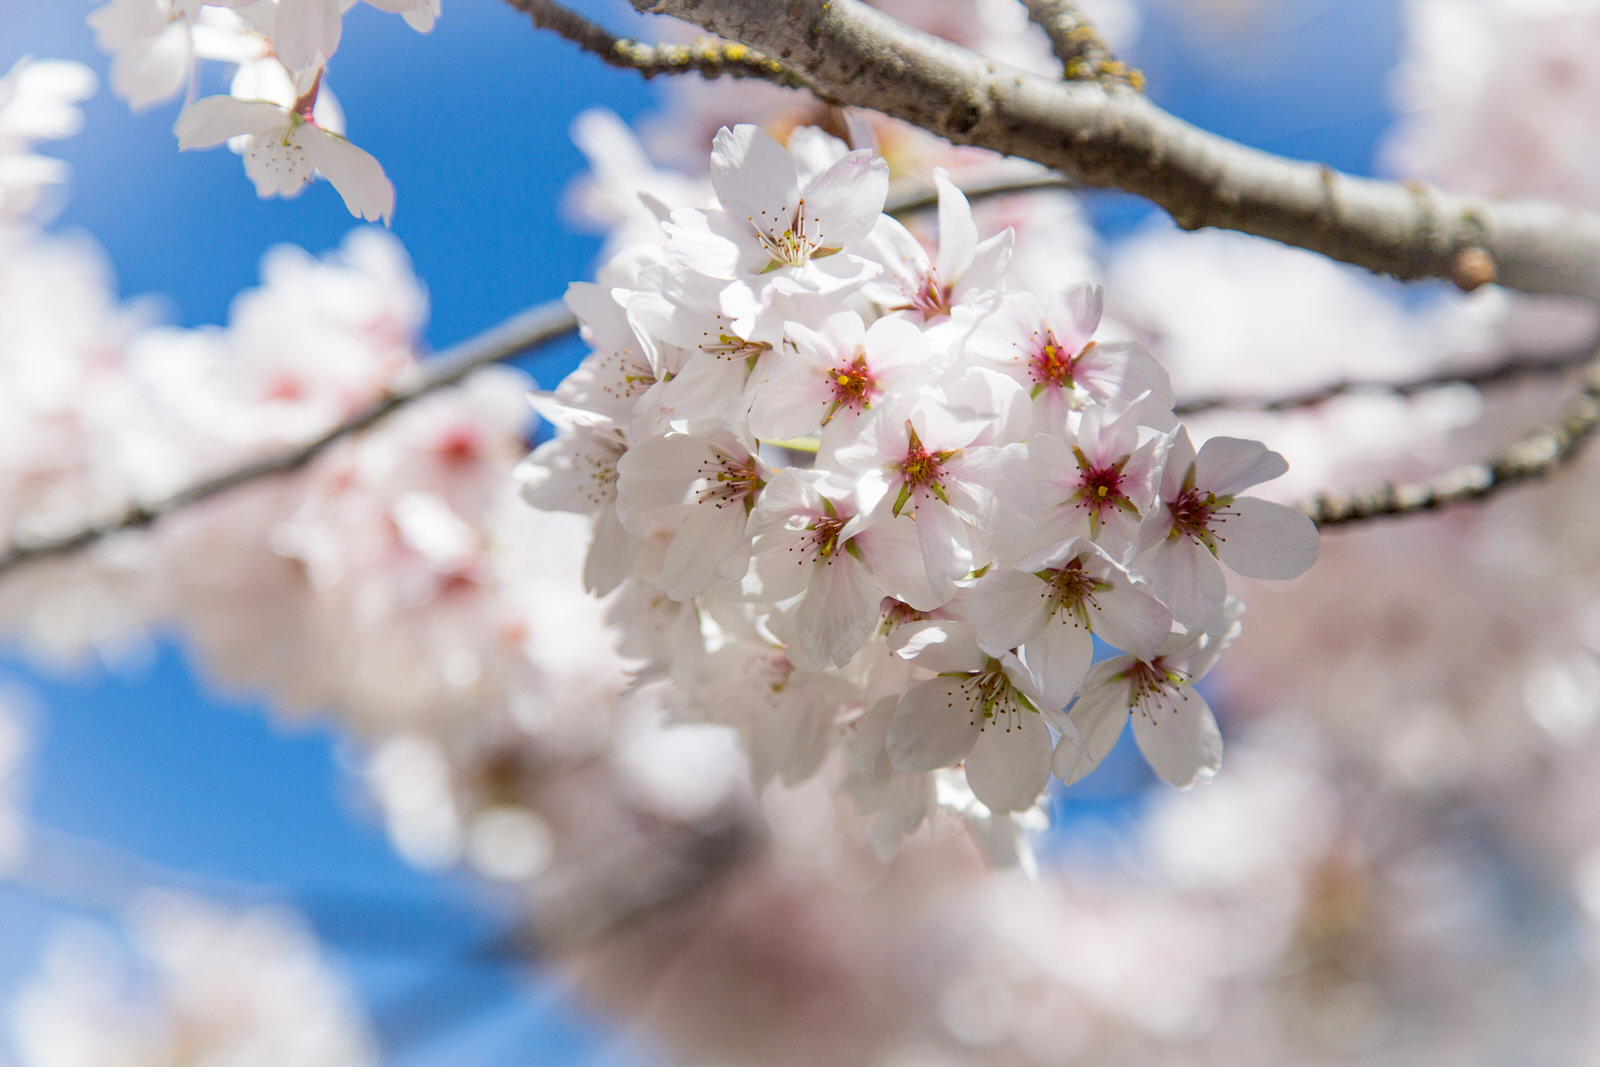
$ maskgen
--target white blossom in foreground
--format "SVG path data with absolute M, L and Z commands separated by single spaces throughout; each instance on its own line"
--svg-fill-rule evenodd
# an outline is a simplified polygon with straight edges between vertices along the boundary
M 593 590 L 622 589 L 614 617 L 622 647 L 644 652 L 644 676 L 667 684 L 686 719 L 729 723 L 744 741 L 756 780 L 804 781 L 838 748 L 847 767 L 842 787 L 874 821 L 874 845 L 888 848 L 941 807 L 962 819 L 992 857 L 1020 858 L 1016 828 L 1028 824 L 1052 772 L 1075 781 L 1106 756 L 1132 706 L 1145 707 L 1135 734 L 1160 775 L 1179 787 L 1210 778 L 1220 763 L 1221 737 L 1203 701 L 1186 688 L 1218 655 L 1232 632 L 1217 555 L 1239 572 L 1287 579 L 1312 565 L 1317 534 L 1304 515 L 1238 494 L 1282 469 L 1282 460 L 1256 442 L 1212 440 L 1197 453 L 1175 421 L 1167 372 L 1137 343 L 1099 336 L 1102 291 L 1082 281 L 1038 293 L 1007 283 L 1010 232 L 981 237 L 965 197 L 940 176 L 938 252 L 922 251 L 908 229 L 883 216 L 884 165 L 814 129 L 797 129 L 787 149 L 752 125 L 719 132 L 710 169 L 715 207 L 686 189 L 684 202 L 650 204 L 655 230 L 640 220 L 600 271 L 604 286 L 578 287 L 569 298 L 596 350 L 563 386 L 536 401 L 557 429 L 520 468 L 525 500 L 589 517 L 593 532 L 585 572 Z M 1096 636 L 1127 654 L 1091 671 Z

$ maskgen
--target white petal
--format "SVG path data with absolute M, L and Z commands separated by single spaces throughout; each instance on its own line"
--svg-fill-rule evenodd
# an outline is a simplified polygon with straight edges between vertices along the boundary
M 291 120 L 284 109 L 266 101 L 241 100 L 224 95 L 204 97 L 186 107 L 180 114 L 174 126 L 180 149 L 212 147 L 236 135 L 263 135 L 273 130 L 286 128 Z
M 332 56 L 339 43 L 342 25 L 342 12 L 339 0 L 279 0 L 272 36 L 274 52 L 283 63 L 292 70 L 308 69 Z
M 979 735 L 968 693 L 963 690 L 961 678 L 939 677 L 914 685 L 902 697 L 891 721 L 887 737 L 887 750 L 892 768 L 902 773 L 917 773 L 956 765 L 970 752 Z
M 1033 574 L 1017 570 L 1003 570 L 986 576 L 973 588 L 968 607 L 968 617 L 976 627 L 981 647 L 991 655 L 997 655 L 1020 646 L 1041 632 L 1050 618 L 1049 586 Z
M 874 158 L 869 150 L 861 150 L 845 156 L 817 177 L 804 191 L 804 209 L 806 216 L 815 220 L 820 233 L 827 246 L 836 247 L 860 241 L 866 237 L 882 212 L 888 189 L 888 166 L 884 160 Z
M 673 600 L 684 601 L 702 592 L 710 585 L 723 558 L 745 534 L 745 509 L 737 506 L 719 508 L 705 503 L 692 509 L 681 524 L 663 559 L 660 583 L 664 592 Z
M 967 780 L 974 794 L 992 811 L 999 813 L 1022 810 L 1032 806 L 1048 783 L 1051 767 L 1051 751 L 1048 731 L 1038 715 L 1027 711 L 1016 718 L 1016 725 L 1007 731 L 1000 723 L 990 721 L 980 734 L 964 764 Z
M 1135 738 L 1148 763 L 1163 780 L 1180 789 L 1186 789 L 1199 782 L 1208 782 L 1221 767 L 1222 741 L 1216 720 L 1204 699 L 1193 688 L 1184 687 L 1177 692 L 1149 702 L 1132 715 Z
M 1077 731 L 1077 741 L 1064 734 L 1052 757 L 1052 772 L 1069 785 L 1081 779 L 1101 763 L 1116 745 L 1128 717 L 1128 692 L 1126 682 L 1115 678 L 1115 673 L 1127 667 L 1131 661 L 1120 657 L 1097 668 L 1095 676 L 1100 682 L 1090 686 L 1078 700 L 1069 714 L 1069 721 Z
M 1085 680 L 1092 662 L 1094 645 L 1091 633 L 1067 619 L 1056 617 L 1044 631 L 1026 644 L 1025 654 L 1028 666 L 1039 678 L 1046 702 L 1052 706 L 1063 707 L 1075 696 Z
M 1260 441 L 1215 436 L 1204 443 L 1195 461 L 1198 488 L 1223 496 L 1233 495 L 1248 487 L 1277 478 L 1288 470 L 1287 461 Z
M 883 594 L 864 566 L 847 554 L 841 552 L 831 560 L 814 564 L 816 575 L 797 613 L 798 632 L 802 654 L 815 669 L 847 665 L 879 622 L 879 607 Z
M 937 168 L 934 175 L 938 193 L 939 244 L 936 263 L 936 269 L 941 281 L 947 285 L 953 284 L 972 261 L 978 241 L 978 233 L 968 201 L 943 168 Z
M 1112 590 L 1097 595 L 1096 599 L 1099 609 L 1091 619 L 1097 635 L 1121 651 L 1147 659 L 1156 655 L 1172 628 L 1172 613 L 1155 598 L 1124 585 L 1118 585 Z
M 1317 559 L 1319 547 L 1319 537 L 1316 526 L 1309 517 L 1294 508 L 1254 498 L 1239 498 L 1227 510 L 1239 513 L 1225 516 L 1214 531 L 1219 557 L 1235 572 L 1248 577 L 1267 579 L 1289 579 L 1304 573 Z
M 315 166 L 340 194 L 351 214 L 369 221 L 390 222 L 394 208 L 395 192 L 381 165 L 373 156 L 341 137 L 315 129 L 308 141 Z

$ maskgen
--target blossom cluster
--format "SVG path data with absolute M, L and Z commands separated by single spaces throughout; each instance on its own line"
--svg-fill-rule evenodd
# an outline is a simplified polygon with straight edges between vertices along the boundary
M 395 190 L 375 158 L 346 139 L 344 114 L 325 82 L 325 67 L 340 44 L 344 14 L 355 0 L 109 0 L 88 19 L 101 49 L 112 54 L 111 83 L 115 92 L 140 111 L 191 92 L 175 126 L 180 148 L 204 148 L 226 142 L 244 158 L 245 171 L 261 197 L 297 195 L 316 172 L 333 184 L 352 214 L 370 220 L 390 220 Z M 373 7 L 402 15 L 413 28 L 427 33 L 440 11 L 440 0 L 364 0 Z M 228 93 L 192 99 L 198 63 L 206 59 L 234 66 Z
M 753 125 L 718 133 L 710 166 L 714 205 L 657 205 L 659 239 L 619 249 L 594 283 L 568 293 L 593 351 L 575 373 L 537 405 L 559 429 L 521 468 L 524 497 L 537 506 L 593 516 L 585 582 L 597 594 L 620 589 L 613 615 L 625 649 L 674 682 L 686 716 L 731 723 L 744 737 L 756 779 L 805 780 L 836 745 L 850 766 L 845 786 L 890 842 L 944 803 L 1009 816 L 1034 807 L 1052 774 L 1075 782 L 1108 755 L 1131 713 L 1137 744 L 1159 776 L 1182 788 L 1213 776 L 1222 747 L 1214 716 L 1193 687 L 1238 630 L 1221 567 L 1256 578 L 1294 578 L 1315 560 L 1318 536 L 1304 514 L 1245 494 L 1287 468 L 1260 442 L 1217 437 L 1197 447 L 1176 421 L 1167 373 L 1140 345 L 1097 338 L 1103 297 L 1086 283 L 1039 293 L 1006 284 L 1011 232 L 981 238 L 963 193 L 939 174 L 939 245 L 931 252 L 884 211 L 887 165 L 813 128 L 797 129 L 787 149 Z M 1122 653 L 1095 666 L 1095 638 Z

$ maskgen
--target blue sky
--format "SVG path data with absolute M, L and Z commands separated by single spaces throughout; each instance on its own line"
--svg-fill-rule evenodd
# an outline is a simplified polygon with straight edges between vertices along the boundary
M 0 676 L 31 685 L 40 697 L 31 811 L 41 826 L 141 858 L 239 898 L 279 897 L 302 907 L 352 974 L 398 1065 L 436 1061 L 462 1065 L 640 1062 L 637 1047 L 588 1019 L 553 987 L 530 997 L 504 964 L 467 958 L 505 924 L 492 899 L 466 884 L 419 875 L 392 856 L 340 768 L 337 739 L 319 727 L 286 730 L 254 701 L 220 696 L 196 677 L 177 642 L 167 642 L 148 668 L 126 675 L 46 676 L 0 648 Z M 585 107 L 606 106 L 632 117 L 650 104 L 644 82 L 602 66 L 493 0 L 450 0 L 434 33 L 425 37 L 362 4 L 353 11 L 329 80 L 345 106 L 352 138 L 383 161 L 399 192 L 394 223 L 433 299 L 429 341 L 443 348 L 528 305 L 559 297 L 570 280 L 589 276 L 598 241 L 563 224 L 558 204 L 582 161 L 566 136 L 572 118 Z M 76 168 L 69 202 L 54 228 L 88 231 L 106 248 L 125 296 L 157 294 L 167 320 L 188 325 L 224 321 L 231 297 L 254 282 L 261 252 L 282 241 L 325 252 L 355 225 L 332 190 L 318 185 L 291 202 L 257 200 L 236 157 L 224 150 L 179 154 L 170 133 L 173 106 L 136 116 L 104 90 L 89 104 L 87 132 L 52 149 Z M 1196 40 L 1178 19 L 1152 18 L 1133 61 L 1146 69 L 1156 98 L 1200 124 L 1283 153 L 1368 170 L 1373 140 L 1387 120 L 1383 80 L 1394 56 L 1395 22 L 1390 0 L 1297 0 L 1262 33 Z M 82 21 L 90 6 L 77 0 L 0 0 L 0 67 L 25 54 L 81 58 L 105 73 Z M 71 904 L 0 886 L 0 1005 L 32 966 L 36 947 Z M 1122 229 L 1142 213 L 1123 199 L 1107 197 L 1096 210 L 1109 229 Z M 533 367 L 547 385 L 577 357 L 569 347 Z

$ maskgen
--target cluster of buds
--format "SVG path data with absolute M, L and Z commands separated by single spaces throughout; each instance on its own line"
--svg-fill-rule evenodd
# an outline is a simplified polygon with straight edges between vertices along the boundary
M 1097 340 L 1102 295 L 1087 284 L 1044 294 L 1007 288 L 1010 231 L 981 239 L 964 195 L 940 173 L 938 249 L 930 251 L 884 210 L 886 164 L 815 129 L 797 129 L 787 149 L 752 125 L 719 132 L 710 169 L 716 203 L 697 207 L 656 203 L 659 238 L 618 250 L 594 283 L 569 292 L 593 351 L 572 376 L 536 404 L 559 431 L 522 465 L 523 495 L 536 506 L 593 516 L 585 579 L 596 594 L 617 592 L 612 617 L 626 652 L 672 683 L 682 717 L 732 724 L 744 738 L 756 780 L 802 781 L 840 748 L 844 790 L 877 819 L 879 843 L 887 848 L 944 804 L 1004 841 L 1055 776 L 1075 782 L 1106 757 L 1131 714 L 1139 747 L 1160 777 L 1182 788 L 1211 777 L 1220 765 L 1221 739 L 1212 713 L 1192 687 L 1238 630 L 1221 567 L 1262 579 L 1295 577 L 1315 560 L 1317 531 L 1299 511 L 1240 494 L 1286 470 L 1282 458 L 1258 442 L 1216 437 L 1197 450 L 1176 420 L 1166 371 L 1136 343 Z M 1123 653 L 1095 666 L 1095 638 Z

